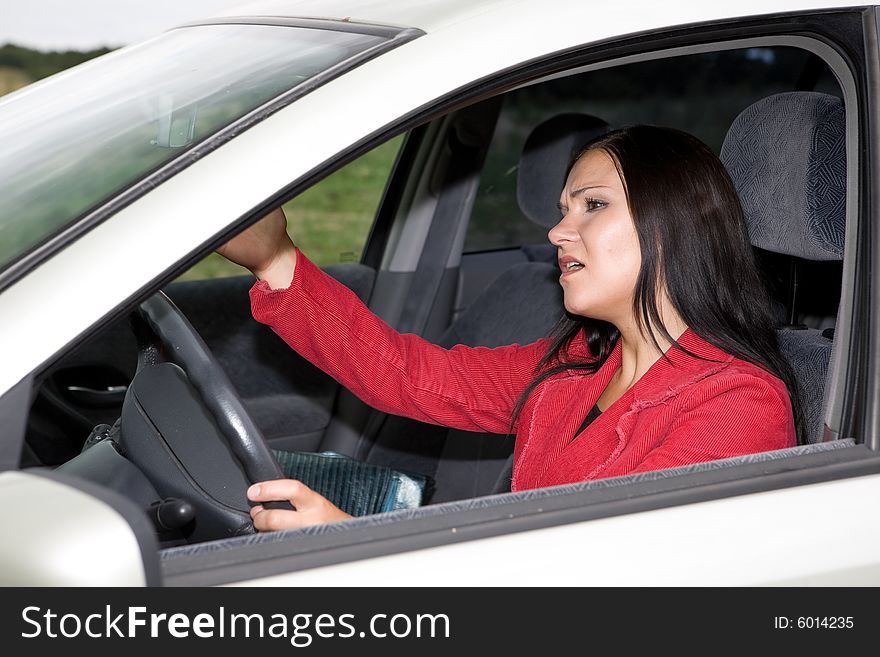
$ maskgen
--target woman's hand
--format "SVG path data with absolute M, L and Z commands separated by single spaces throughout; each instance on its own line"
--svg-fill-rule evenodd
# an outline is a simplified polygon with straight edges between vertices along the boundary
M 273 289 L 287 288 L 292 280 L 296 262 L 296 254 L 295 247 L 286 230 L 287 220 L 280 206 L 268 214 L 255 224 L 232 239 L 217 250 L 219 254 L 251 271 L 259 278 L 266 281 Z
M 252 507 L 250 512 L 255 528 L 260 531 L 271 531 L 296 528 L 344 520 L 353 517 L 337 507 L 328 500 L 299 481 L 288 479 L 263 481 L 250 487 L 247 492 L 248 499 L 255 502 L 264 502 L 282 500 L 289 500 L 297 511 L 278 509 L 265 509 L 260 505 Z

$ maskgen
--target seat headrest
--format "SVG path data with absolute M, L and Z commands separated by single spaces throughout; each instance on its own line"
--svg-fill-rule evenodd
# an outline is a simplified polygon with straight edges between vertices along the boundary
M 566 177 L 573 159 L 585 144 L 594 138 L 610 130 L 610 126 L 596 117 L 574 113 L 568 113 L 555 116 L 538 125 L 526 140 L 519 162 L 517 177 L 517 199 L 520 209 L 527 218 L 541 226 L 551 227 L 559 221 L 560 215 L 557 207 L 560 193 L 565 184 Z
M 749 106 L 732 123 L 722 147 L 721 158 L 732 178 L 741 200 L 752 244 L 766 250 L 814 260 L 842 260 L 844 242 L 846 189 L 845 116 L 843 103 L 838 97 L 816 92 L 790 92 L 769 96 Z

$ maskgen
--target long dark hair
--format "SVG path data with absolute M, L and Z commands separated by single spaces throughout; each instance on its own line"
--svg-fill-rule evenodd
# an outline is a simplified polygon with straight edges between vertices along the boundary
M 670 128 L 640 125 L 608 132 L 585 145 L 572 162 L 572 166 L 586 153 L 600 149 L 610 155 L 620 175 L 640 243 L 641 263 L 634 294 L 634 314 L 652 341 L 660 348 L 655 330 L 676 349 L 690 353 L 673 339 L 661 320 L 658 304 L 659 293 L 665 289 L 676 311 L 693 332 L 726 353 L 756 365 L 781 379 L 788 386 L 799 444 L 804 444 L 807 435 L 797 382 L 790 367 L 780 352 L 769 295 L 751 246 L 739 198 L 726 169 L 711 149 L 693 135 Z M 536 376 L 517 401 L 511 423 L 511 430 L 531 393 L 545 378 L 569 369 L 594 373 L 606 362 L 621 334 L 610 322 L 565 313 L 551 332 L 549 346 L 536 368 Z M 570 358 L 569 346 L 582 328 L 592 357 L 585 361 Z

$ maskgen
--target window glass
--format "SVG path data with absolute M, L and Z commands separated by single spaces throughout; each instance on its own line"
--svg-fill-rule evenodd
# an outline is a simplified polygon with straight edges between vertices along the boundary
M 267 102 L 325 70 L 385 40 L 376 36 L 313 29 L 256 25 L 207 25 L 173 30 L 143 44 L 121 50 L 5 96 L 0 104 L 0 137 L 4 146 L 0 155 L 0 268 L 152 171 L 189 150 L 205 138 Z
M 283 206 L 288 222 L 288 229 L 295 242 L 311 260 L 320 266 L 360 261 L 366 241 L 403 138 L 399 136 L 368 152 L 311 187 Z M 179 278 L 182 280 L 192 280 L 244 274 L 248 272 L 213 252 Z
M 598 117 L 615 128 L 632 124 L 647 123 L 677 128 L 697 135 L 718 153 L 730 123 L 746 107 L 762 97 L 779 92 L 813 89 L 840 95 L 837 83 L 821 60 L 803 49 L 776 47 L 742 49 L 669 58 L 604 69 L 525 87 L 507 94 L 489 150 L 465 243 L 465 253 L 517 247 L 522 244 L 547 243 L 547 229 L 530 222 L 519 210 L 516 199 L 516 183 L 518 162 L 522 148 L 532 129 L 548 118 L 566 112 L 580 112 Z

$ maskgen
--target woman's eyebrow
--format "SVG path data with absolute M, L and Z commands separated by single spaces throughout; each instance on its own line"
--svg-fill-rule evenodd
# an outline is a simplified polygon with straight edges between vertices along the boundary
M 570 193 L 569 197 L 573 199 L 583 194 L 587 191 L 591 189 L 598 189 L 602 188 L 607 189 L 613 189 L 609 186 L 601 185 L 587 185 L 576 190 Z

